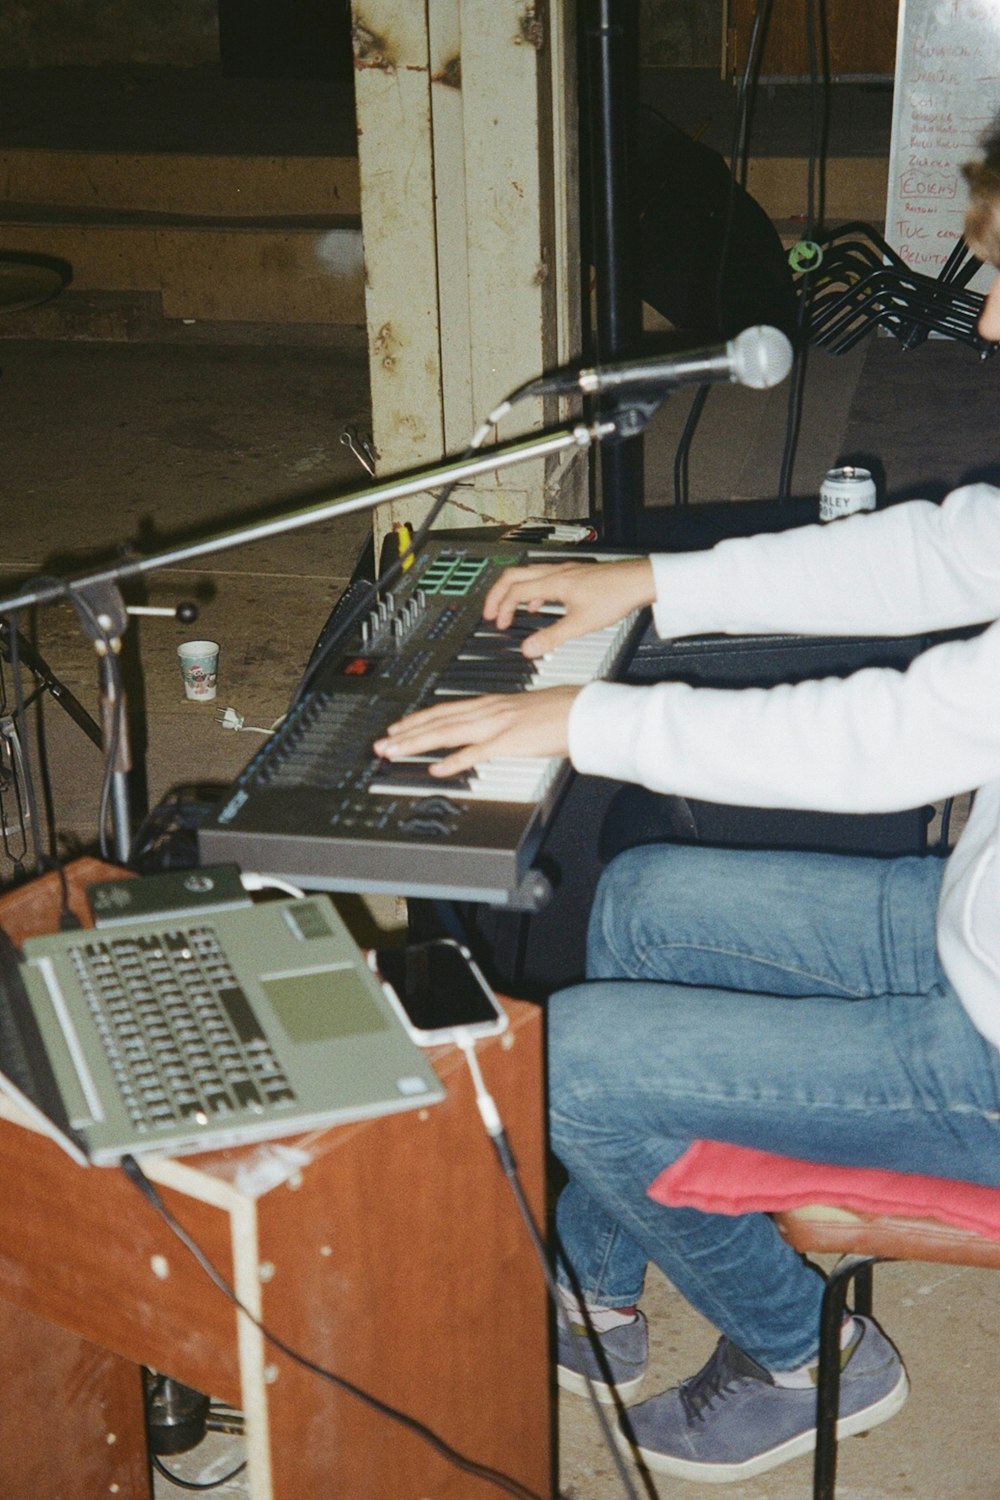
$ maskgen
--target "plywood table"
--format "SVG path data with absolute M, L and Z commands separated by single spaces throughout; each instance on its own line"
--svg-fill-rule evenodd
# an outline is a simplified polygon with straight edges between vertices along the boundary
M 554 1493 L 545 1285 L 509 1188 L 478 1117 L 468 1069 L 460 1053 L 446 1048 L 435 1058 L 448 1098 L 424 1109 L 210 1156 L 148 1160 L 146 1170 L 170 1208 L 251 1310 L 291 1348 L 424 1425 L 461 1455 L 499 1471 L 543 1500 Z M 103 1495 L 150 1500 L 140 1366 L 148 1366 L 240 1408 L 246 1417 L 249 1489 L 255 1500 L 476 1500 L 503 1491 L 458 1470 L 417 1435 L 293 1363 L 237 1311 L 119 1169 L 78 1167 L 56 1144 L 17 1121 L 8 1107 L 0 1121 L 0 1384 L 3 1393 L 0 1492 L 8 1500 L 99 1500 Z M 537 1223 L 544 1217 L 541 1024 L 536 1008 L 511 1001 L 509 1033 L 480 1046 L 482 1072 L 504 1119 Z

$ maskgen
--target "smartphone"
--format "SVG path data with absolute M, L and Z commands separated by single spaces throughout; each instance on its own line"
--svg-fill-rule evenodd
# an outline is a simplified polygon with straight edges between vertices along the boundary
M 454 1042 L 458 1033 L 475 1038 L 495 1035 L 506 1029 L 509 1021 L 492 990 L 466 948 L 452 939 L 445 938 L 412 945 L 377 949 L 369 954 L 369 964 L 382 980 L 391 1001 L 395 1001 L 412 1038 L 422 1047 Z

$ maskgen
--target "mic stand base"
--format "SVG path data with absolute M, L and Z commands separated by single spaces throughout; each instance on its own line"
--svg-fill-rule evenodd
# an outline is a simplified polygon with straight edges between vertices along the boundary
M 87 736 L 99 750 L 102 746 L 102 733 L 99 725 L 65 685 L 54 674 L 46 661 L 24 637 L 19 630 L 16 636 L 16 654 L 21 664 L 25 665 L 36 680 L 37 688 L 25 700 L 26 708 L 36 701 L 43 692 L 48 692 L 53 699 Z M 10 664 L 11 658 L 11 646 L 9 625 L 5 622 L 0 622 L 0 656 Z

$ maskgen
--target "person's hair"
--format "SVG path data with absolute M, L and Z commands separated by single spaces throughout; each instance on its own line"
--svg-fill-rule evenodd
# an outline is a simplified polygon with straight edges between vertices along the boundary
M 985 262 L 1000 266 L 1000 116 L 982 141 L 983 156 L 979 161 L 967 163 L 961 168 L 969 190 L 969 199 L 964 226 L 964 237 L 972 252 Z

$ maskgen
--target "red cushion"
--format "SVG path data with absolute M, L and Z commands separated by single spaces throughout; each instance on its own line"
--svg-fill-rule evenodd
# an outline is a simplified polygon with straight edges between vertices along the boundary
M 911 1218 L 930 1218 L 1000 1240 L 1000 1190 L 943 1178 L 878 1169 L 817 1164 L 734 1145 L 699 1140 L 650 1184 L 649 1197 L 668 1206 L 697 1208 L 703 1211 L 734 1215 L 746 1212 L 777 1212 L 812 1204 L 828 1204 L 868 1214 L 891 1214 Z

